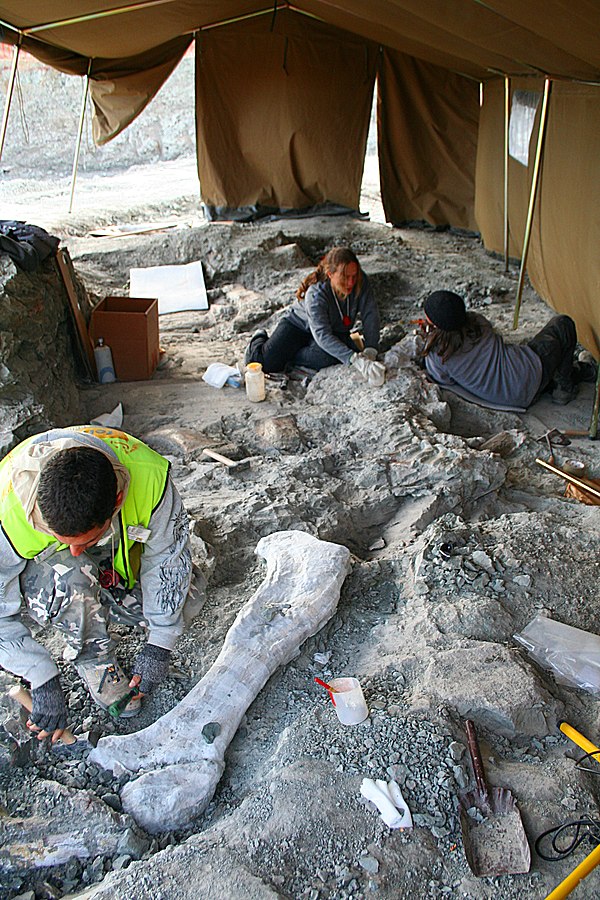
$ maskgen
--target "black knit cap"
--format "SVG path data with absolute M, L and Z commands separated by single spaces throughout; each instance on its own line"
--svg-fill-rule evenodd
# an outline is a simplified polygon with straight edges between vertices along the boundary
M 445 331 L 452 331 L 461 329 L 466 323 L 466 311 L 463 299 L 456 293 L 443 290 L 432 292 L 424 301 L 424 310 L 427 316 L 434 325 Z

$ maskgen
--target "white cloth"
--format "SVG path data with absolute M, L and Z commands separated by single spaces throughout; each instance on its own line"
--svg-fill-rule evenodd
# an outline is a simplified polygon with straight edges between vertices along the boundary
M 360 788 L 360 793 L 377 807 L 385 824 L 392 829 L 409 829 L 413 827 L 412 816 L 408 807 L 396 782 L 392 780 L 387 783 L 382 780 L 375 780 L 364 778 Z
M 233 367 L 222 363 L 213 363 L 208 366 L 202 378 L 209 385 L 216 388 L 222 388 L 225 384 L 228 378 L 234 375 L 242 377 L 237 366 Z
M 110 413 L 102 413 L 90 421 L 90 424 L 111 428 L 121 429 L 123 422 L 123 407 L 120 401 Z

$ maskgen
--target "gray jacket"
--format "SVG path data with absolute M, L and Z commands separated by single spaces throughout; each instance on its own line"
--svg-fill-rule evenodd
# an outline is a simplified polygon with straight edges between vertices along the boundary
M 337 301 L 329 280 L 315 283 L 309 287 L 303 300 L 295 300 L 287 316 L 293 324 L 307 332 L 311 332 L 316 344 L 322 349 L 345 364 L 350 364 L 355 352 L 347 345 L 348 336 L 355 328 L 356 319 L 360 318 L 366 347 L 378 349 L 380 334 L 380 317 L 368 277 L 362 272 L 362 284 L 360 292 L 355 289 L 345 302 Z M 350 324 L 345 325 L 343 321 L 344 314 L 350 319 Z
M 539 356 L 529 346 L 505 343 L 502 337 L 495 333 L 490 322 L 483 315 L 475 314 L 482 330 L 480 338 L 474 342 L 466 342 L 459 352 L 452 354 L 444 363 L 438 354 L 432 352 L 425 357 L 425 365 L 428 373 L 439 385 L 458 385 L 483 401 L 510 406 L 526 408 L 533 402 L 541 383 L 542 364 Z

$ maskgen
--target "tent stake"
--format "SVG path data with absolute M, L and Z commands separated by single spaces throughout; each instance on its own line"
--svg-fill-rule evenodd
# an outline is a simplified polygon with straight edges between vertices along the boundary
M 530 240 L 533 217 L 538 186 L 546 127 L 548 105 L 551 87 L 551 78 L 546 78 L 544 84 L 544 92 L 538 132 L 538 136 L 529 202 L 519 278 L 513 324 L 513 330 L 518 327 L 520 307 Z
M 88 66 L 88 70 L 85 76 L 83 95 L 76 147 L 75 152 L 72 171 L 71 191 L 68 211 L 69 215 L 72 211 L 78 163 L 80 152 L 83 128 L 85 117 L 86 107 L 89 88 L 89 79 L 92 63 L 90 58 Z
M 13 92 L 16 78 L 18 61 L 20 52 L 22 36 L 20 34 L 19 39 L 13 50 L 13 57 L 6 97 L 3 118 L 0 133 L 0 160 L 2 156 L 5 140 Z
M 509 197 L 508 193 L 509 187 L 509 133 L 511 81 L 509 76 L 505 76 L 504 82 L 505 92 L 504 97 L 505 101 L 504 108 L 504 242 L 505 274 L 509 269 Z

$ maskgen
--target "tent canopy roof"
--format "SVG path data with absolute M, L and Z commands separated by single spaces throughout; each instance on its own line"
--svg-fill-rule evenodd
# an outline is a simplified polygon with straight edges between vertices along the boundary
M 280 6 L 311 16 L 365 38 L 451 70 L 482 80 L 497 75 L 548 75 L 558 78 L 600 82 L 600 4 L 595 0 L 427 0 L 323 0 L 294 0 L 293 4 L 279 2 Z M 18 31 L 44 44 L 51 54 L 54 48 L 87 58 L 122 59 L 142 54 L 179 36 L 220 25 L 238 17 L 273 13 L 273 5 L 264 0 L 91 0 L 0 0 L 0 40 L 15 44 Z

